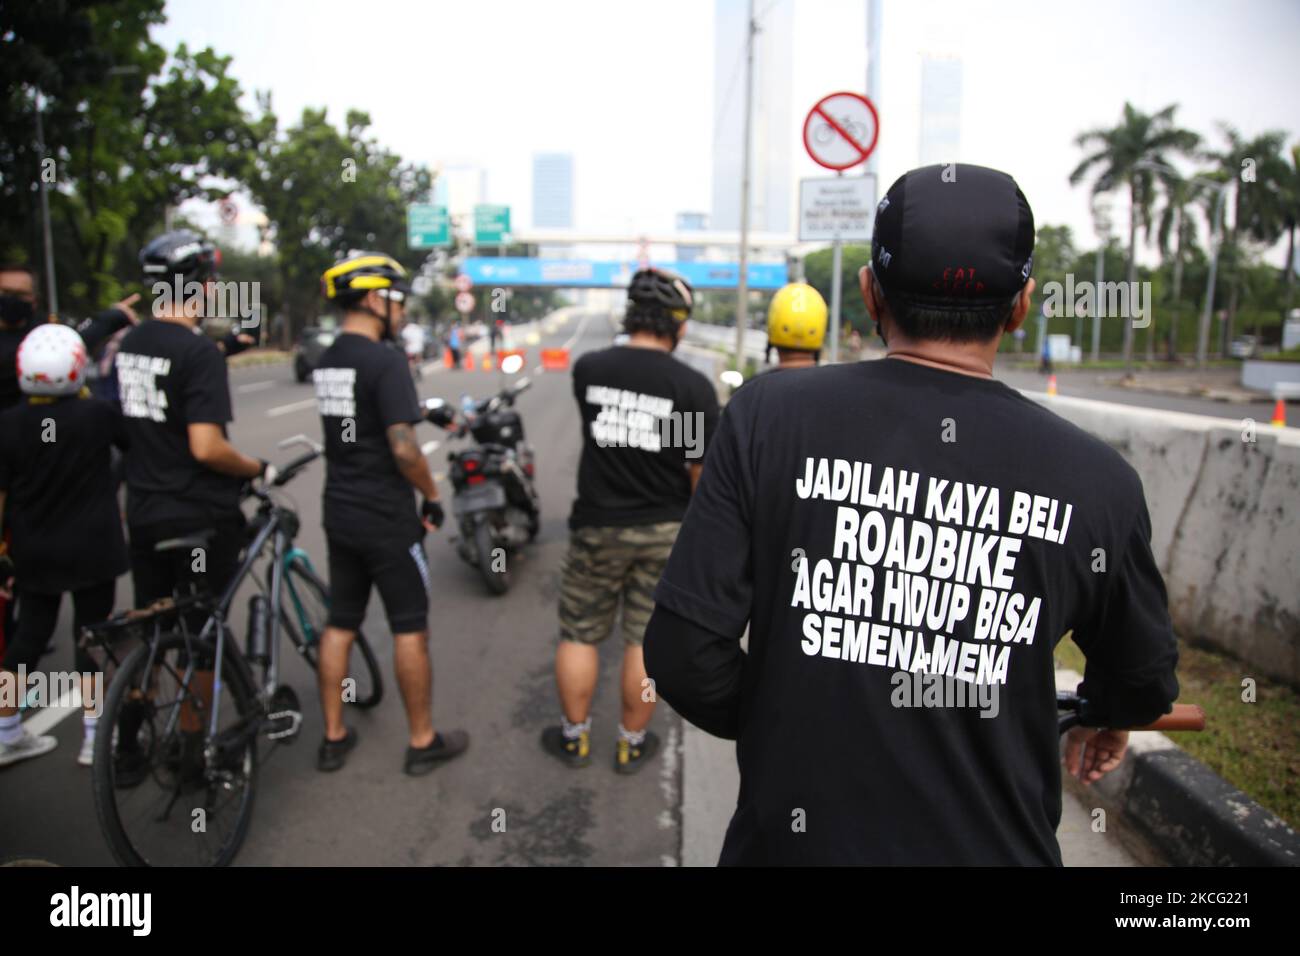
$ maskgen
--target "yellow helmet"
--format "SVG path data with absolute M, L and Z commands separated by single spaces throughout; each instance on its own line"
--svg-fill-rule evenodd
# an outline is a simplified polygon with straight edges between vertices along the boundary
M 828 316 L 827 305 L 818 291 L 806 283 L 790 283 L 779 290 L 773 298 L 769 307 L 767 328 L 769 341 L 772 346 L 813 351 L 821 349 L 825 338 Z

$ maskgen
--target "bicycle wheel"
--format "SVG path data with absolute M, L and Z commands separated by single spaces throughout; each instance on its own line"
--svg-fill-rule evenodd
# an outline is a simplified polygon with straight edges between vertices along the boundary
M 209 678 L 215 657 L 214 644 L 175 634 L 160 637 L 151 664 L 149 643 L 137 648 L 123 662 L 108 689 L 95 741 L 92 775 L 94 799 L 101 829 L 118 864 L 136 866 L 223 866 L 232 862 L 250 826 L 258 766 L 257 739 L 261 712 L 248 671 L 230 641 L 223 664 L 218 728 L 211 761 L 203 748 L 213 703 L 213 688 Z
M 292 578 L 293 593 L 297 595 L 299 626 L 295 626 L 288 611 L 282 611 L 283 622 L 304 658 L 314 670 L 318 670 L 318 645 L 328 619 L 329 600 L 327 587 L 304 561 L 296 559 L 289 564 L 288 573 Z M 357 657 L 350 658 L 349 676 L 354 682 L 344 700 L 361 709 L 374 708 L 382 700 L 383 688 L 379 665 L 372 648 L 362 632 L 358 631 L 352 652 L 360 654 L 360 666 L 352 666 Z

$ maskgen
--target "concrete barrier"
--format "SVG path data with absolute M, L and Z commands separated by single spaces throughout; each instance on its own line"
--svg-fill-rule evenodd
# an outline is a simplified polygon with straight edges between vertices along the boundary
M 1142 480 L 1151 516 L 1153 551 L 1165 576 L 1174 627 L 1183 638 L 1228 651 L 1270 677 L 1300 686 L 1300 428 L 1276 428 L 1265 422 L 1217 418 L 1025 391 L 1025 395 L 1110 444 L 1135 468 Z

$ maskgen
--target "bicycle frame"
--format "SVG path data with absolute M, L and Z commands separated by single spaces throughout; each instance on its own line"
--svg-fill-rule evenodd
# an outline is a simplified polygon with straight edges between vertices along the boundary
M 209 636 L 214 628 L 224 637 L 228 611 L 240 586 L 249 575 L 269 540 L 274 539 L 269 585 L 269 600 L 272 611 L 268 616 L 270 663 L 264 668 L 259 697 L 268 700 L 278 684 L 281 623 L 278 612 L 285 567 L 285 553 L 289 545 L 277 511 L 272 504 L 268 519 L 247 548 L 245 556 L 238 570 L 228 583 L 214 606 L 199 635 L 200 640 Z M 226 652 L 226 640 L 217 638 L 214 671 L 213 700 L 209 716 L 208 741 L 217 735 L 224 656 Z

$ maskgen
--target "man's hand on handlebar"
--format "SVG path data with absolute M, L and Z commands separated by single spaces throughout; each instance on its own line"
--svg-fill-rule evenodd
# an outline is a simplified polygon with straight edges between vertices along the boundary
M 437 531 L 445 519 L 445 513 L 439 500 L 426 498 L 422 502 L 420 511 L 422 523 L 427 531 Z
M 1126 752 L 1129 735 L 1128 730 L 1098 729 L 1087 727 L 1074 727 L 1067 732 L 1064 763 L 1068 773 L 1088 786 L 1119 766 Z

